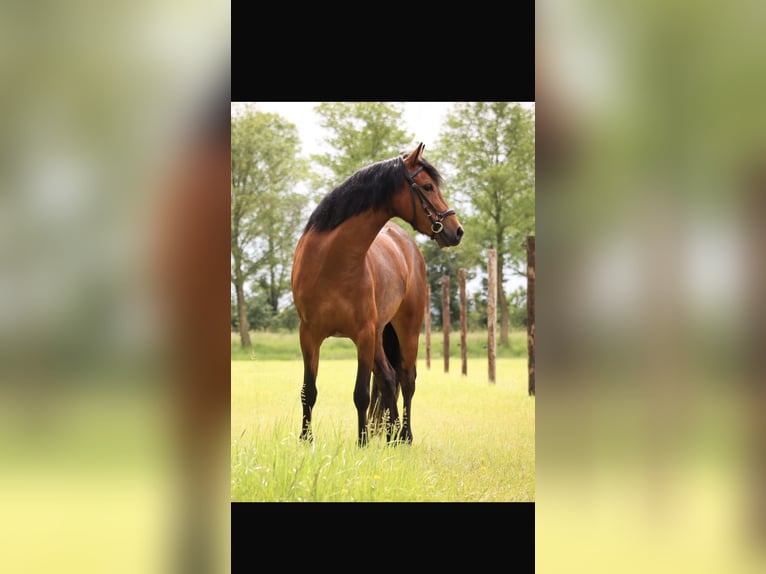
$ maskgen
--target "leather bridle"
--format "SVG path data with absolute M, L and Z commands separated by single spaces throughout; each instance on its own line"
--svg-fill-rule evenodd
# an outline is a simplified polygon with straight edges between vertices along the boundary
M 415 219 L 416 221 L 416 203 L 415 194 L 419 197 L 421 201 L 422 208 L 432 224 L 431 229 L 433 233 L 432 240 L 436 234 L 442 233 L 444 227 L 442 221 L 448 216 L 456 213 L 453 209 L 449 209 L 441 213 L 426 196 L 421 188 L 414 181 L 414 176 L 424 169 L 422 164 L 411 174 L 402 160 L 402 164 L 409 184 L 411 193 L 413 210 L 413 220 L 411 224 L 416 230 Z

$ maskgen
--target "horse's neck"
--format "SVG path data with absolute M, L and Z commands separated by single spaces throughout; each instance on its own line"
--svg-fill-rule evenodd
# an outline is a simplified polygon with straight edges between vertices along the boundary
M 380 231 L 392 216 L 392 215 L 382 210 L 378 211 L 369 211 L 350 218 L 337 227 L 330 235 L 331 249 L 337 253 L 334 260 L 340 264 L 343 260 L 347 260 L 353 264 L 358 260 L 364 259 L 372 243 Z

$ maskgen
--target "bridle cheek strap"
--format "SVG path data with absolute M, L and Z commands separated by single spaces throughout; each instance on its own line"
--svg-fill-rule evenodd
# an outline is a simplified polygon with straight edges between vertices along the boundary
M 431 230 L 433 234 L 430 238 L 434 239 L 436 234 L 442 233 L 444 227 L 442 222 L 447 216 L 456 214 L 454 209 L 449 209 L 443 212 L 439 212 L 433 204 L 425 195 L 419 186 L 414 181 L 414 176 L 423 170 L 423 165 L 419 166 L 411 175 L 404 165 L 410 187 L 413 210 L 413 220 L 411 224 L 414 229 L 416 229 L 415 223 L 416 219 L 415 193 L 420 198 L 422 207 L 427 216 L 432 223 Z

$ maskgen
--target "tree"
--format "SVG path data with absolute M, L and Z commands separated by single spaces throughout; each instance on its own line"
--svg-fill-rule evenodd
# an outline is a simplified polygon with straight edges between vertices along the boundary
M 288 280 L 290 260 L 302 219 L 306 200 L 294 190 L 295 185 L 306 176 L 306 162 L 299 157 L 300 140 L 295 126 L 276 114 L 263 113 L 248 105 L 239 115 L 232 116 L 231 149 L 231 228 L 232 282 L 235 293 L 241 343 L 243 347 L 250 347 L 248 311 L 244 284 L 253 277 L 257 282 L 257 286 L 264 294 L 273 313 L 277 314 L 279 300 L 289 288 Z
M 475 265 L 475 255 L 470 249 L 466 250 L 461 242 L 460 248 L 439 248 L 435 241 L 424 240 L 418 237 L 418 241 L 426 263 L 427 271 L 427 280 L 431 288 L 431 300 L 432 308 L 436 313 L 434 327 L 440 328 L 443 324 L 442 309 L 442 291 L 441 280 L 444 275 L 448 275 L 450 279 L 450 318 L 451 324 L 459 324 L 459 315 L 460 311 L 459 302 L 458 270 L 464 267 L 467 271 L 467 281 L 474 280 L 475 275 L 471 270 Z M 462 216 L 458 215 L 462 222 Z
M 320 118 L 319 125 L 332 133 L 325 141 L 333 148 L 332 152 L 312 156 L 311 160 L 320 166 L 320 170 L 314 172 L 312 181 L 317 191 L 324 195 L 360 168 L 375 162 L 393 157 L 405 150 L 405 146 L 412 141 L 410 136 L 398 126 L 403 125 L 403 112 L 401 104 L 382 102 L 345 102 L 337 103 L 325 102 L 316 106 L 315 111 Z
M 525 237 L 534 234 L 535 220 L 534 203 L 535 181 L 534 112 L 512 102 L 475 102 L 456 104 L 447 116 L 446 124 L 440 134 L 436 156 L 449 167 L 451 188 L 464 190 L 464 199 L 471 212 L 461 216 L 466 229 L 465 242 L 479 247 L 483 251 L 489 248 L 497 249 L 497 259 L 499 295 L 498 300 L 501 313 L 501 345 L 508 345 L 508 332 L 510 320 L 508 302 L 502 286 L 508 273 L 525 275 Z

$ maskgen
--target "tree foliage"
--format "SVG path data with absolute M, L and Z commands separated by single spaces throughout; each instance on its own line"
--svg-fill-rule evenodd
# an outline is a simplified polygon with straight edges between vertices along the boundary
M 535 183 L 534 124 L 534 112 L 510 102 L 457 103 L 447 118 L 445 126 L 440 134 L 438 153 L 440 160 L 451 167 L 450 181 L 453 189 L 462 191 L 463 200 L 470 205 L 470 214 L 465 218 L 471 225 L 471 239 L 483 249 L 494 248 L 502 253 L 510 271 L 522 274 L 527 255 L 523 243 L 527 235 L 534 234 L 535 215 L 534 204 Z
M 509 273 L 524 275 L 526 256 L 524 242 L 527 236 L 534 234 L 535 220 L 534 200 L 535 190 L 535 168 L 534 111 L 510 102 L 455 103 L 440 134 L 436 156 L 449 177 L 451 194 L 466 210 L 460 215 L 466 229 L 465 241 L 467 251 L 475 257 L 484 257 L 488 248 L 496 248 L 498 259 L 498 283 L 501 288 Z M 502 343 L 507 343 L 507 332 L 510 315 L 504 290 L 500 288 L 499 304 L 503 321 Z M 483 261 L 476 260 L 474 264 L 485 265 Z
M 384 102 L 325 102 L 317 105 L 315 109 L 320 126 L 329 132 L 326 142 L 333 151 L 324 154 L 314 155 L 311 159 L 317 168 L 314 172 L 312 182 L 316 190 L 322 195 L 328 192 L 360 168 L 375 162 L 393 157 L 405 150 L 405 146 L 411 141 L 411 137 L 404 129 L 403 110 L 401 104 Z
M 289 289 L 289 266 L 297 235 L 302 226 L 306 196 L 296 192 L 295 186 L 307 173 L 306 162 L 299 157 L 300 141 L 296 127 L 277 114 L 263 113 L 249 106 L 243 113 L 232 118 L 231 175 L 231 228 L 232 282 L 238 302 L 238 321 L 244 347 L 249 343 L 247 333 L 248 322 L 245 284 L 253 280 L 273 315 L 279 312 L 279 300 Z

